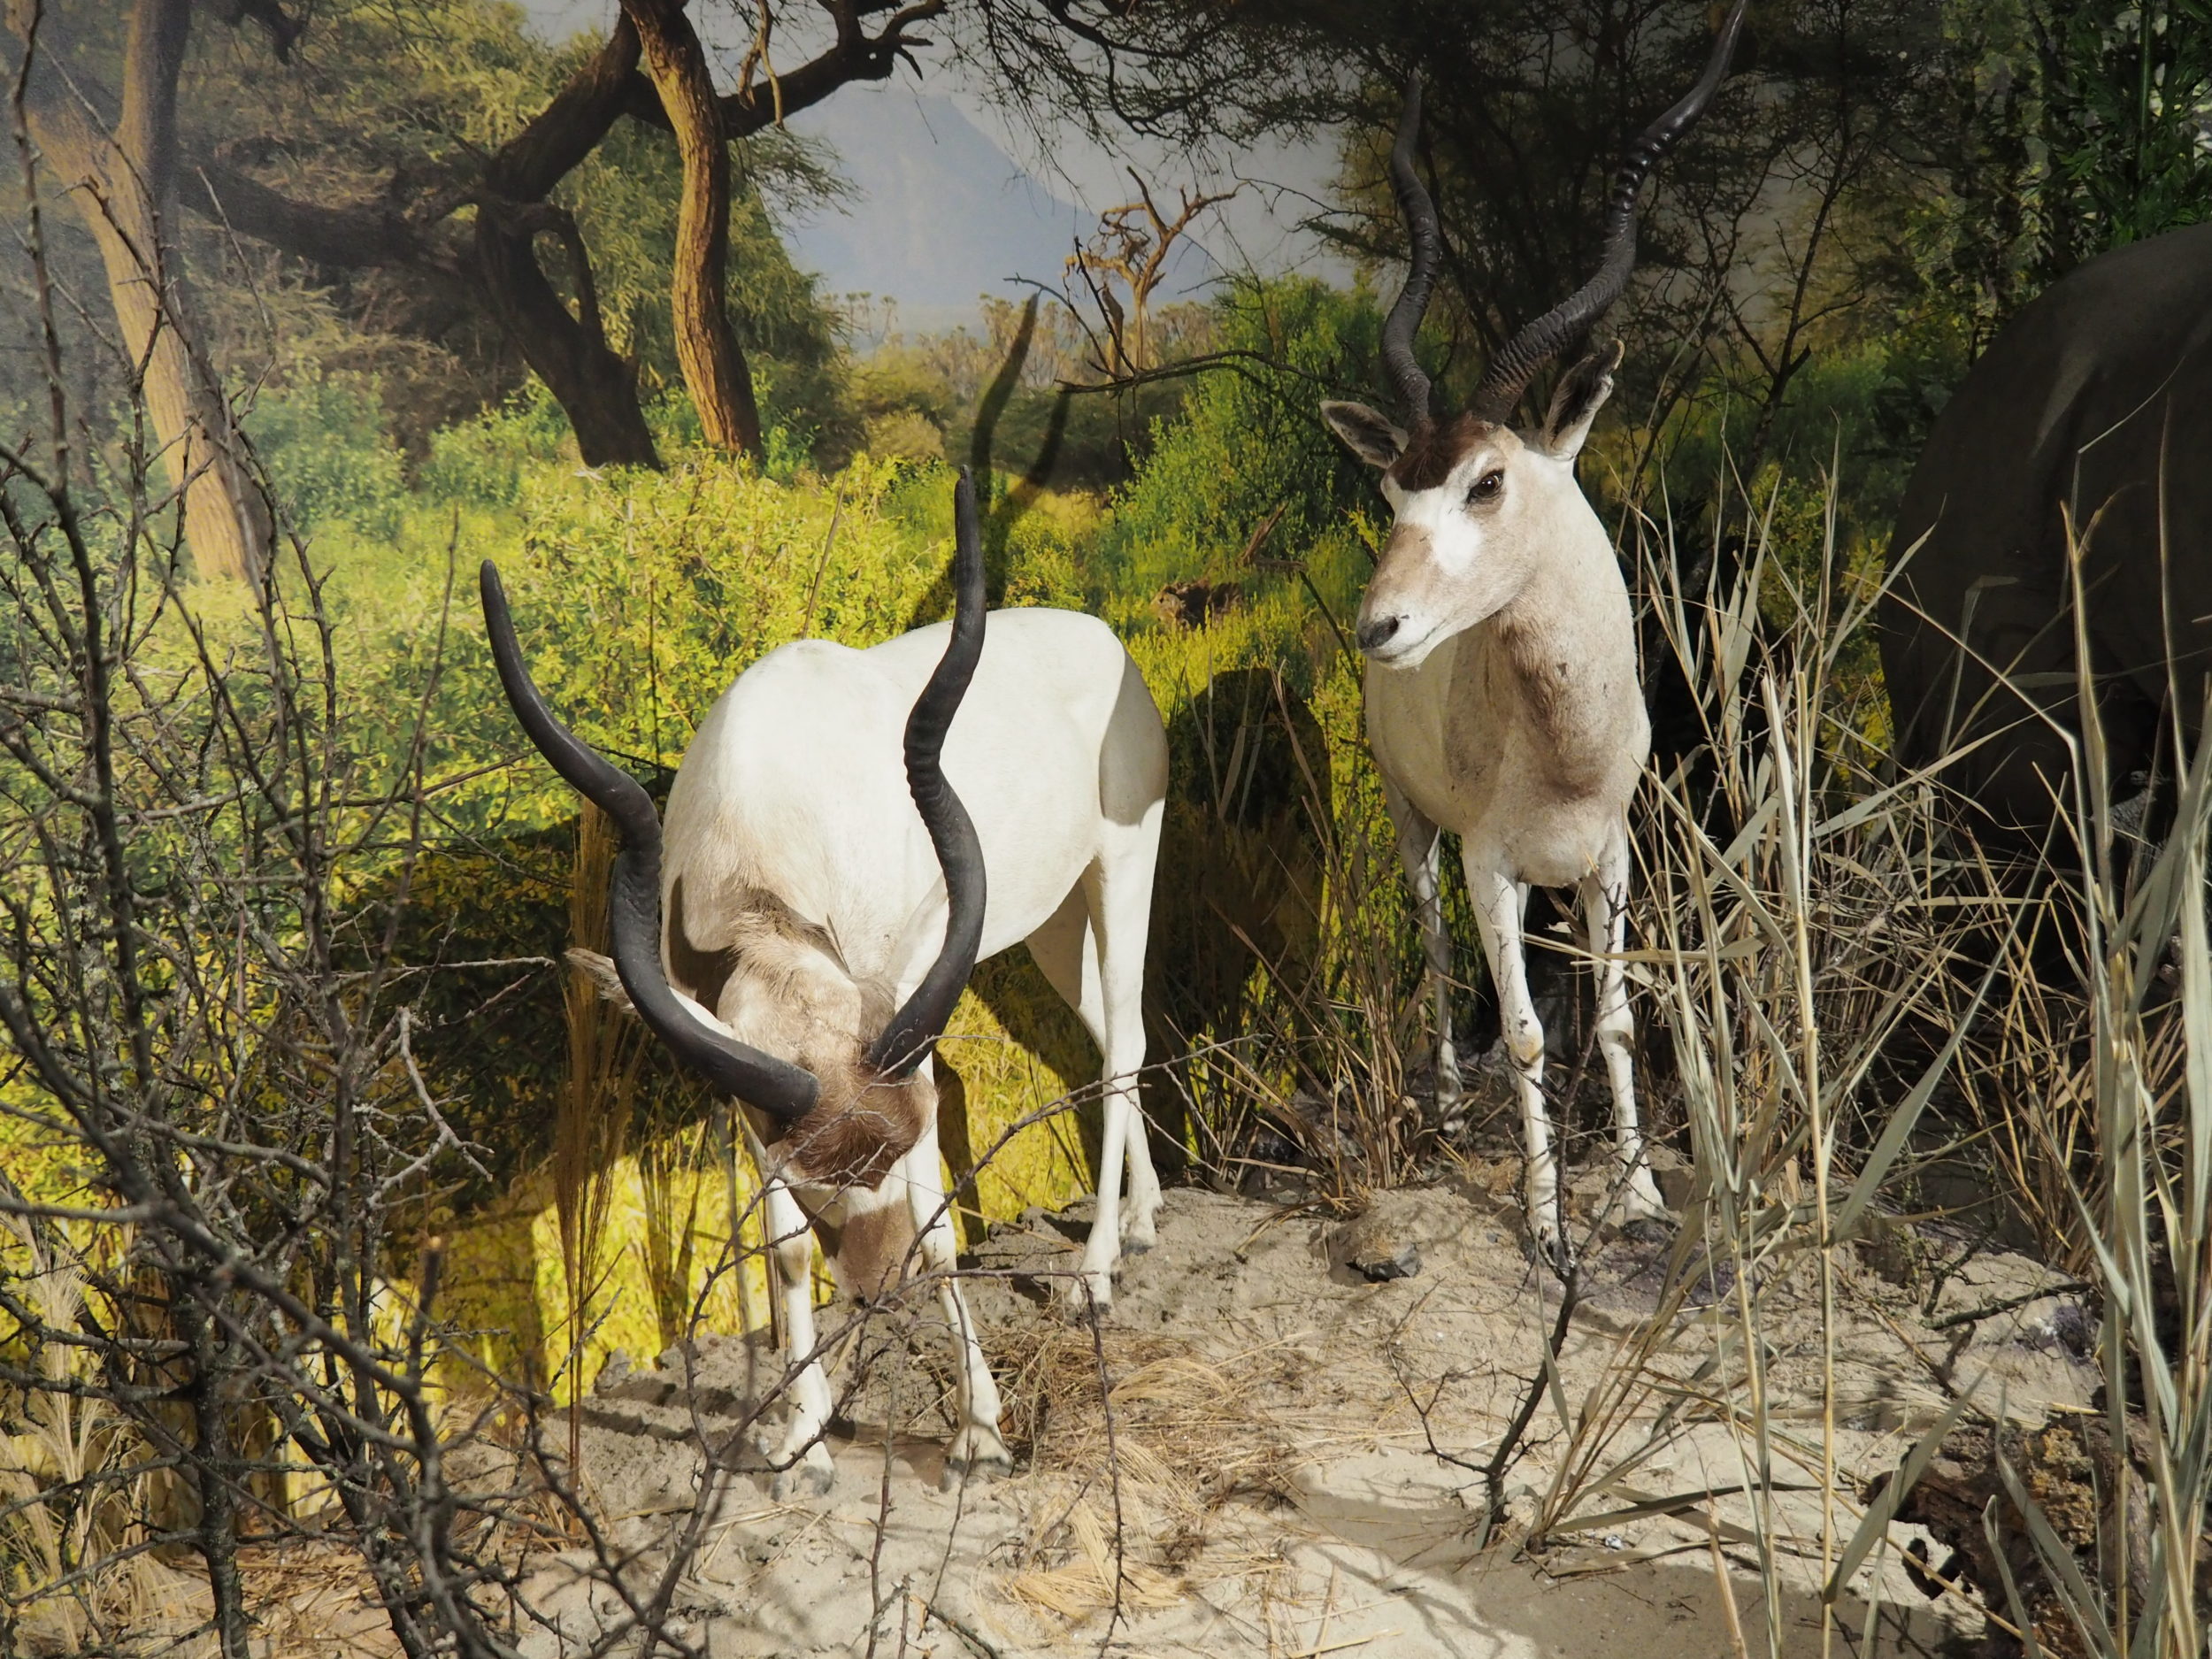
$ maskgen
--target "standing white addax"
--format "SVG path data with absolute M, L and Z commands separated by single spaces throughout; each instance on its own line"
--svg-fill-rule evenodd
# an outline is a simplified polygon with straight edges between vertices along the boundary
M 1383 366 L 1406 408 L 1407 429 L 1361 403 L 1325 403 L 1323 414 L 1354 452 L 1378 468 L 1395 520 L 1358 615 L 1368 731 L 1417 909 L 1435 1002 L 1438 1101 L 1448 1118 L 1459 1095 L 1449 1023 L 1450 946 L 1438 895 L 1440 828 L 1455 833 L 1515 1071 L 1529 1156 L 1528 1217 L 1540 1249 L 1563 1270 L 1571 1258 L 1560 1226 L 1557 1166 L 1543 1087 L 1544 1037 L 1527 986 L 1522 921 L 1529 886 L 1577 887 L 1599 979 L 1596 1033 L 1612 1094 L 1624 1220 L 1634 1227 L 1668 1217 L 1645 1159 L 1635 1102 L 1631 1016 L 1621 955 L 1630 858 L 1625 812 L 1649 750 L 1632 607 L 1610 541 L 1576 480 L 1573 463 L 1611 387 L 1619 344 L 1600 346 L 1561 376 L 1541 426 L 1517 432 L 1507 424 L 1535 371 L 1578 345 L 1623 291 L 1634 265 L 1637 193 L 1652 164 L 1701 113 L 1727 71 L 1746 9 L 1736 0 L 1696 87 L 1631 143 L 1614 186 L 1599 272 L 1572 296 L 1523 329 L 1493 360 L 1465 412 L 1440 418 L 1411 346 L 1437 267 L 1438 230 L 1433 206 L 1412 165 L 1420 111 L 1420 78 L 1410 83 L 1390 164 L 1394 188 L 1410 234 L 1412 268 L 1382 332 Z
M 1103 1056 L 1104 1122 L 1097 1206 L 1078 1286 L 1104 1307 L 1122 1252 L 1152 1245 L 1160 1198 L 1135 1087 L 1146 1049 L 1140 997 L 1169 757 L 1162 721 L 1133 662 L 1103 622 L 1064 610 L 1006 610 L 987 621 L 973 484 L 964 469 L 956 496 L 956 618 L 862 651 L 810 639 L 773 650 L 738 678 L 702 723 L 671 787 L 665 834 L 645 791 L 561 726 L 528 679 L 492 564 L 480 572 L 485 614 L 505 693 L 534 744 L 572 786 L 614 818 L 625 842 L 610 885 L 611 964 L 596 958 L 603 982 L 720 1094 L 740 1102 L 760 1171 L 788 1356 L 802 1362 L 775 1491 L 827 1490 L 834 1468 L 822 1440 L 833 1402 L 816 1350 L 810 1229 L 819 1233 L 844 1294 L 864 1302 L 898 1282 L 918 1254 L 962 1346 L 961 1425 L 949 1453 L 947 1478 L 1010 1467 L 998 1425 L 1000 1402 L 960 1292 L 940 1164 L 936 1089 L 927 1062 L 976 961 L 1022 942 L 1090 1032 Z M 1131 1192 L 1125 1219 L 1118 1201 L 1125 1156 Z

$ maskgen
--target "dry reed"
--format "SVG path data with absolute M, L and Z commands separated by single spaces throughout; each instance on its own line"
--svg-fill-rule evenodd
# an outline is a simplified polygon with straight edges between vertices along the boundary
M 570 1402 L 568 1449 L 572 1469 L 580 1459 L 580 1432 L 575 1406 L 590 1383 L 583 1374 L 596 1302 L 618 1248 L 610 1249 L 608 1221 L 614 1171 L 628 1138 L 643 1047 L 640 1028 L 605 1001 L 590 975 L 572 964 L 562 983 L 568 1064 L 557 1109 L 552 1169 L 560 1246 L 565 1327 L 549 1340 L 549 1352 L 559 1356 Z M 585 802 L 579 818 L 570 906 L 571 933 L 575 948 L 603 954 L 607 948 L 607 894 L 618 840 L 611 822 L 601 810 Z

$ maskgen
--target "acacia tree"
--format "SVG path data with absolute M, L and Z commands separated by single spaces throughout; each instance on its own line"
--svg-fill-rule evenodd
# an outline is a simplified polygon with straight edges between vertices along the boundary
M 396 146 L 344 190 L 315 195 L 281 180 L 281 143 L 263 139 L 234 155 L 220 129 L 186 133 L 185 205 L 224 228 L 330 272 L 386 273 L 401 282 L 442 292 L 491 317 L 567 413 L 588 465 L 659 463 L 640 402 L 636 364 L 620 351 L 602 309 L 590 253 L 575 218 L 554 199 L 560 186 L 625 119 L 673 134 L 684 165 L 676 250 L 670 280 L 679 360 L 711 442 L 757 451 L 760 431 L 745 357 L 727 313 L 725 287 L 732 185 L 728 150 L 855 81 L 883 80 L 920 44 L 915 28 L 944 11 L 945 0 L 895 7 L 872 0 L 825 0 L 831 39 L 802 63 L 768 73 L 764 53 L 733 92 L 715 92 L 695 30 L 679 0 L 627 0 L 603 42 L 580 56 L 564 84 L 528 118 L 488 143 L 468 134 L 429 154 Z M 311 63 L 321 34 L 357 20 L 342 5 L 288 21 L 292 61 Z M 498 129 L 496 111 L 474 111 L 474 130 Z
M 1171 250 L 1198 215 L 1236 196 L 1242 186 L 1213 194 L 1180 189 L 1180 209 L 1171 219 L 1155 203 L 1150 187 L 1133 167 L 1128 173 L 1138 191 L 1137 199 L 1107 209 L 1089 241 L 1067 258 L 1067 272 L 1081 277 L 1099 304 L 1107 326 L 1107 361 L 1100 366 L 1110 378 L 1122 378 L 1156 367 L 1148 330 L 1150 300 L 1164 279 Z M 1118 280 L 1128 292 L 1125 310 L 1112 290 Z
M 640 405 L 634 365 L 617 349 L 615 318 L 602 318 L 585 237 L 556 197 L 561 185 L 625 119 L 672 134 L 683 162 L 677 245 L 670 280 L 679 360 L 710 440 L 744 449 L 758 443 L 748 368 L 724 299 L 730 145 L 756 137 L 853 82 L 881 81 L 933 43 L 986 68 L 998 96 L 1094 122 L 1133 96 L 1157 131 L 1183 82 L 1216 87 L 1236 78 L 1222 65 L 1243 36 L 1217 21 L 1186 30 L 1180 50 L 1155 50 L 1164 32 L 1134 50 L 1097 27 L 1122 9 L 1086 0 L 766 0 L 734 89 L 716 90 L 690 14 L 680 0 L 626 0 L 604 41 L 576 58 L 565 82 L 519 126 L 425 157 L 402 153 L 354 174 L 345 192 L 313 195 L 285 179 L 279 139 L 230 153 L 219 130 L 185 134 L 190 170 L 185 204 L 226 228 L 332 272 L 380 272 L 450 290 L 493 317 L 567 412 L 587 463 L 657 464 Z M 316 10 L 294 56 L 311 59 L 316 42 L 353 15 L 341 0 Z M 780 65 L 771 47 L 795 33 L 808 42 L 803 60 Z M 447 11 L 465 10 L 469 0 L 441 0 Z M 1205 111 L 1188 104 L 1185 127 Z
M 1694 0 L 1256 0 L 1225 9 L 1206 0 L 1164 0 L 1091 21 L 1116 55 L 1152 63 L 1196 44 L 1198 57 L 1119 102 L 1130 120 L 1179 133 L 1193 125 L 1232 137 L 1260 133 L 1343 135 L 1341 192 L 1351 210 L 1315 224 L 1363 262 L 1397 265 L 1406 250 L 1384 165 L 1409 73 L 1427 72 L 1419 164 L 1437 198 L 1442 230 L 1440 289 L 1425 349 L 1448 387 L 1471 380 L 1490 351 L 1578 286 L 1591 268 L 1615 165 L 1624 142 L 1696 77 L 1719 8 Z M 1777 0 L 1755 7 L 1734 72 L 1697 132 L 1673 153 L 1642 199 L 1639 280 L 1606 325 L 1630 339 L 1628 405 L 1656 416 L 1719 366 L 1724 380 L 1751 380 L 1758 411 L 1802 363 L 1807 319 L 1823 312 L 1842 201 L 1910 173 L 1925 196 L 1936 137 L 1954 119 L 1935 96 L 1951 15 L 1969 0 Z M 1817 266 L 1801 305 L 1786 293 L 1810 260 Z M 1731 311 L 1747 290 L 1782 303 Z M 1750 325 L 1760 351 L 1747 351 L 1741 323 Z
M 585 227 L 559 197 L 580 165 L 638 149 L 605 142 L 623 120 L 671 134 L 682 160 L 677 234 L 667 278 L 678 360 L 710 440 L 742 449 L 759 442 L 749 370 L 726 297 L 732 144 L 757 138 L 852 81 L 881 81 L 933 43 L 981 67 L 995 95 L 1046 121 L 1117 122 L 1192 141 L 1228 108 L 1219 91 L 1252 80 L 1254 36 L 1233 18 L 1133 15 L 1117 0 L 764 0 L 734 90 L 717 91 L 685 0 L 627 0 L 597 45 L 568 49 L 565 78 L 550 90 L 534 89 L 486 0 L 417 0 L 403 9 L 369 0 L 227 0 L 211 16 L 235 29 L 202 28 L 196 63 L 225 51 L 234 65 L 226 98 L 187 98 L 168 168 L 179 204 L 230 238 L 301 261 L 318 288 L 342 287 L 419 318 L 428 339 L 482 336 L 457 318 L 483 319 L 563 405 L 587 464 L 658 464 L 641 400 L 631 319 L 603 309 Z M 119 79 L 117 49 L 96 0 L 0 0 L 0 4 L 66 7 L 72 26 L 64 50 L 74 85 Z M 311 138 L 266 111 L 287 99 L 320 122 L 334 113 L 344 129 Z M 471 84 L 449 50 L 457 42 L 485 48 Z M 180 19 L 211 0 L 134 0 Z M 775 44 L 796 35 L 807 43 L 801 62 L 779 63 Z M 395 63 L 406 65 L 407 83 L 376 103 Z
M 672 306 L 678 357 L 708 441 L 720 447 L 757 455 L 761 447 L 760 424 L 751 379 L 724 304 L 730 196 L 730 157 L 705 57 L 680 0 L 623 0 L 624 14 L 640 35 L 645 65 L 672 127 L 682 163 L 682 182 L 672 285 Z

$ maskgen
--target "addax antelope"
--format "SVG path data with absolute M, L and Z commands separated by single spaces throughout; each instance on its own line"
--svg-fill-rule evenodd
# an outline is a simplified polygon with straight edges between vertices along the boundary
M 834 1468 L 822 1439 L 833 1401 L 816 1349 L 810 1228 L 819 1233 L 843 1294 L 866 1300 L 897 1280 L 911 1257 L 936 1274 L 956 1266 L 940 1163 L 932 1051 L 976 962 L 1025 940 L 1047 979 L 1080 1016 L 1103 1056 L 1104 1121 L 1097 1209 L 1078 1286 L 1104 1305 L 1121 1252 L 1151 1245 L 1160 1197 L 1135 1093 L 1145 1043 L 1139 1002 L 1168 761 L 1163 723 L 1134 664 L 1104 623 L 1056 610 L 986 611 L 973 485 L 964 471 L 956 495 L 956 618 L 862 651 L 810 639 L 773 650 L 737 679 L 701 724 L 669 794 L 665 834 L 644 791 L 565 728 L 545 705 L 523 664 L 496 572 L 488 560 L 480 577 L 489 635 L 506 695 L 534 743 L 565 779 L 614 818 L 624 841 L 609 897 L 613 974 L 634 1010 L 682 1062 L 741 1105 L 760 1171 L 788 1353 L 804 1362 L 777 1462 L 779 1493 L 827 1490 Z M 1000 1402 L 956 1279 L 944 1277 L 941 1303 L 961 1346 L 960 1426 L 949 1455 L 947 1479 L 1010 1466 L 998 1425 Z M 1118 1203 L 1125 1156 L 1130 1177 L 1126 1218 Z
M 1438 1102 L 1450 1122 L 1460 1086 L 1449 1024 L 1450 945 L 1439 902 L 1439 829 L 1455 833 L 1512 1061 L 1527 1143 L 1529 1221 L 1540 1251 L 1564 1267 L 1556 1163 L 1543 1087 L 1545 1043 L 1525 972 L 1523 917 L 1530 885 L 1577 887 L 1598 973 L 1597 1037 L 1612 1094 L 1624 1220 L 1663 1225 L 1667 1214 L 1646 1163 L 1634 1094 L 1632 1021 L 1621 956 L 1630 858 L 1625 812 L 1647 754 L 1649 730 L 1639 676 L 1632 605 L 1609 537 L 1575 480 L 1575 458 L 1611 388 L 1617 342 L 1587 354 L 1561 376 L 1541 426 L 1517 431 L 1508 424 L 1536 371 L 1578 344 L 1624 290 L 1634 263 L 1637 192 L 1653 163 L 1701 113 L 1727 71 L 1746 9 L 1738 0 L 1696 87 L 1632 142 L 1615 183 L 1600 269 L 1580 290 L 1514 336 L 1488 365 L 1467 411 L 1440 416 L 1412 346 L 1436 270 L 1440 236 L 1433 206 L 1413 166 L 1421 83 L 1410 83 L 1391 160 L 1391 179 L 1413 248 L 1409 280 L 1386 319 L 1381 346 L 1385 372 L 1405 407 L 1405 427 L 1362 403 L 1325 403 L 1323 413 L 1352 451 L 1378 468 L 1395 520 L 1358 613 L 1368 732 L 1417 908 L 1435 1004 Z

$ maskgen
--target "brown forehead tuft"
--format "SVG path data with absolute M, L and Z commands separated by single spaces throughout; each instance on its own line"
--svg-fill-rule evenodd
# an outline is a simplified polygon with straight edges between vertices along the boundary
M 1415 429 L 1406 449 L 1388 471 L 1400 488 L 1409 493 L 1438 488 L 1475 445 L 1497 430 L 1495 425 L 1464 411 L 1445 422 L 1424 421 Z
M 770 1142 L 786 1149 L 805 1179 L 828 1185 L 877 1188 L 893 1164 L 917 1143 L 929 1122 L 914 1079 L 892 1082 L 872 1079 L 857 1064 L 838 1076 L 834 1069 L 818 1064 L 815 1068 L 821 1076 L 823 1104 Z

